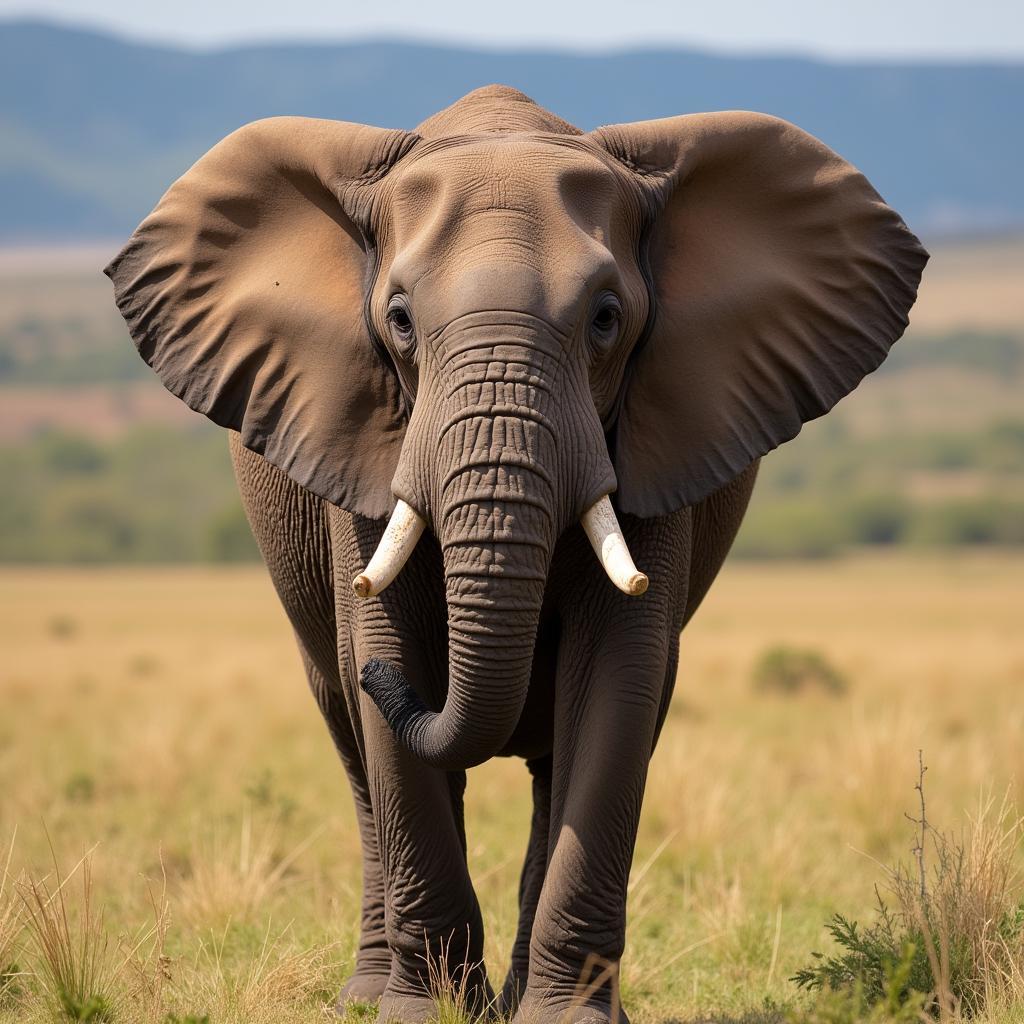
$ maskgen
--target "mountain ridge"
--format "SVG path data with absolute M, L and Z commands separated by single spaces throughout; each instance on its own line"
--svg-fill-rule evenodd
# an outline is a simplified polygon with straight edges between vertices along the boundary
M 385 40 L 261 43 L 202 50 L 134 40 L 97 30 L 19 18 L 0 22 L 0 242 L 73 241 L 124 234 L 152 207 L 167 186 L 217 140 L 246 121 L 287 112 L 408 128 L 465 93 L 490 81 L 513 85 L 582 128 L 700 110 L 753 109 L 787 118 L 818 136 L 861 168 L 915 230 L 926 236 L 1018 229 L 1024 225 L 1024 194 L 1019 185 L 1024 135 L 1011 127 L 1024 107 L 1024 62 L 837 62 L 808 56 L 727 54 L 695 49 L 633 47 L 600 52 L 551 49 L 473 49 L 454 44 Z

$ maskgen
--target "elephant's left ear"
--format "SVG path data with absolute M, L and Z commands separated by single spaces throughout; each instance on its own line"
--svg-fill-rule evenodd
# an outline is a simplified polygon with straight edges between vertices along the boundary
M 387 517 L 395 503 L 390 488 L 405 428 L 397 379 L 375 347 L 364 314 L 365 293 L 374 273 L 374 254 L 364 229 L 380 177 L 416 143 L 408 133 L 334 121 L 284 117 L 250 123 L 220 142 L 173 185 L 106 270 L 115 287 L 115 297 L 139 351 L 171 392 L 218 424 L 239 431 L 244 445 L 262 455 L 306 488 L 347 510 L 371 517 Z
M 599 129 L 591 137 L 630 168 L 651 203 L 653 220 L 646 250 L 655 298 L 650 333 L 632 361 L 614 443 L 621 510 L 642 516 L 663 515 L 699 501 L 729 482 L 754 460 L 797 434 L 802 423 L 824 414 L 881 363 L 906 326 L 927 254 L 918 240 L 856 169 L 814 138 L 787 122 L 755 113 L 731 112 L 686 116 Z

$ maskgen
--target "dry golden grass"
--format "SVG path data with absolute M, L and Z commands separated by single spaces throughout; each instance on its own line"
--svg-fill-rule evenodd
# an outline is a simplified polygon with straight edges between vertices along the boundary
M 343 774 L 304 682 L 288 628 L 262 569 L 3 570 L 0 583 L 0 865 L 17 828 L 10 873 L 54 885 L 54 860 L 68 874 L 89 849 L 94 923 L 102 916 L 112 1000 L 123 1022 L 209 1016 L 211 1022 L 320 1021 L 351 957 L 359 893 L 358 842 Z M 638 1023 L 756 1010 L 767 996 L 786 1006 L 799 998 L 788 978 L 827 942 L 822 925 L 833 910 L 868 915 L 884 864 L 910 857 L 918 748 L 928 763 L 929 818 L 940 828 L 960 829 L 984 792 L 1001 792 L 1024 779 L 1024 629 L 1024 556 L 993 554 L 928 559 L 865 556 L 821 564 L 729 565 L 684 639 L 677 692 L 651 771 L 632 882 L 629 942 L 621 979 L 625 1003 Z M 488 926 L 487 955 L 496 977 L 503 971 L 514 928 L 516 886 L 529 815 L 527 773 L 519 762 L 498 760 L 471 772 L 467 800 L 470 859 Z M 766 649 L 782 644 L 817 650 L 850 681 L 843 697 L 814 692 L 786 696 L 753 686 L 753 668 Z M 36 976 L 20 980 L 21 996 L 0 1001 L 1 1024 L 53 1020 L 29 929 L 22 929 L 10 957 Z M 1021 1019 L 1011 959 L 987 1020 Z M 84 910 L 78 875 L 64 887 L 74 936 Z M 9 886 L 0 888 L 0 945 L 3 930 Z
M 16 986 L 19 972 L 13 958 L 15 948 L 21 930 L 22 914 L 22 907 L 14 892 L 14 887 L 9 874 L 10 862 L 13 854 L 16 835 L 12 835 L 9 846 L 0 868 L 0 1000 L 4 999 L 8 992 Z

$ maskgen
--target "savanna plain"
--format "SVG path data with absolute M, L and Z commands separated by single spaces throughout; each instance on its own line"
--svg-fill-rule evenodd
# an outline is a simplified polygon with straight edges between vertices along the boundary
M 677 689 L 651 768 L 630 887 L 630 922 L 619 988 L 635 1024 L 720 1020 L 904 1024 L 920 1019 L 1024 1022 L 1024 743 L 1024 550 L 1017 536 L 1024 504 L 1024 431 L 1018 406 L 1024 359 L 1019 283 L 1024 245 L 1016 243 L 942 253 L 902 357 L 831 416 L 767 462 L 751 527 L 683 638 Z M 294 1024 L 331 1019 L 333 999 L 353 960 L 360 891 L 358 839 L 346 780 L 305 684 L 289 628 L 262 567 L 252 564 L 220 437 L 194 429 L 120 350 L 128 342 L 105 319 L 108 294 L 75 264 L 32 268 L 19 255 L 13 271 L 0 261 L 0 457 L 4 478 L 19 483 L 0 498 L 4 566 L 0 567 L 0 1024 L 76 1021 L 94 1024 Z M 518 877 L 530 818 L 528 774 L 520 761 L 498 759 L 468 774 L 468 857 L 484 913 L 491 980 L 501 983 L 514 933 Z M 444 1023 L 459 1021 L 456 992 L 438 1004 Z M 353 1006 L 349 1024 L 373 1019 L 373 1008 Z M 118 544 L 134 564 L 107 565 Z
M 346 782 L 305 685 L 287 625 L 261 569 L 232 569 L 9 570 L 0 575 L 3 716 L 0 728 L 0 833 L 13 847 L 5 897 L 26 928 L 6 919 L 5 954 L 22 971 L 0 1012 L 2 1022 L 57 1020 L 41 916 L 68 930 L 68 954 L 88 976 L 83 991 L 109 1002 L 111 1020 L 320 1021 L 352 957 L 359 898 L 358 843 Z M 624 1001 L 637 1021 L 689 1020 L 799 1006 L 804 997 L 788 979 L 830 943 L 823 926 L 835 910 L 868 921 L 888 864 L 913 861 L 919 749 L 924 750 L 928 818 L 940 829 L 968 830 L 979 813 L 995 828 L 998 806 L 1024 776 L 1024 635 L 1019 628 L 1024 558 L 975 555 L 941 559 L 857 557 L 823 564 L 730 565 L 684 639 L 677 693 L 651 769 L 631 885 L 628 948 L 621 980 Z M 504 970 L 514 930 L 517 880 L 529 816 L 527 773 L 520 762 L 500 759 L 469 773 L 468 804 L 469 857 L 488 931 L 487 958 L 496 977 Z M 813 651 L 834 671 L 792 687 L 765 676 L 766 654 L 781 645 Z M 1020 1020 L 1021 1003 L 992 1007 L 992 1020 Z

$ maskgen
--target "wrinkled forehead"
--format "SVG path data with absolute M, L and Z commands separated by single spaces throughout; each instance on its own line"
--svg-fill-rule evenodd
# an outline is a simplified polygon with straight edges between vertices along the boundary
M 398 248 L 414 243 L 457 244 L 483 243 L 490 237 L 515 243 L 517 237 L 563 236 L 582 233 L 599 242 L 608 242 L 622 199 L 622 182 L 604 160 L 581 144 L 535 136 L 517 134 L 461 141 L 447 140 L 398 170 L 393 183 L 392 223 Z

